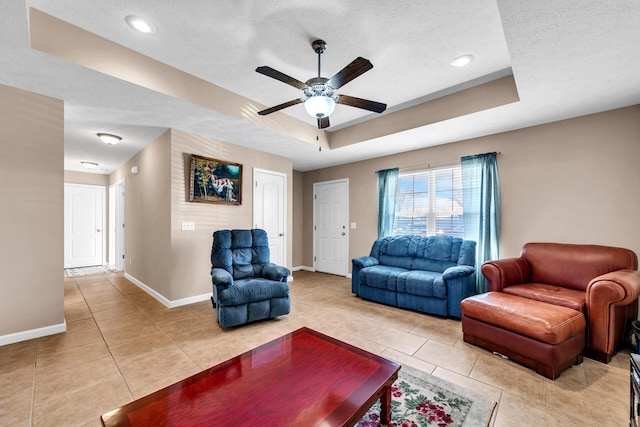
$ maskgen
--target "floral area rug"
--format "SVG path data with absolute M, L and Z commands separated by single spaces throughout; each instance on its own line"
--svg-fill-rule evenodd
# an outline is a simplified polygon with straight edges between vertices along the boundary
M 102 266 L 94 266 L 88 267 L 70 268 L 65 270 L 68 277 L 77 277 L 91 275 L 108 273 L 114 271 L 112 268 L 107 265 Z
M 438 378 L 403 365 L 400 371 L 398 379 L 392 386 L 392 417 L 388 427 L 421 427 L 426 426 L 449 427 L 488 427 L 496 403 L 485 397 Z M 356 426 L 361 427 L 377 427 L 379 422 L 380 404 L 378 400 Z

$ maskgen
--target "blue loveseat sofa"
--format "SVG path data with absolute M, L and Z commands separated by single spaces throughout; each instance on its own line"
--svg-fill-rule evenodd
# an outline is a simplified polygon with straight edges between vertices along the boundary
M 362 298 L 393 306 L 444 316 L 461 317 L 460 304 L 463 299 L 475 294 L 475 242 L 449 236 L 432 236 L 426 237 L 409 235 L 378 238 L 373 245 L 370 256 L 354 258 L 352 262 L 352 292 Z

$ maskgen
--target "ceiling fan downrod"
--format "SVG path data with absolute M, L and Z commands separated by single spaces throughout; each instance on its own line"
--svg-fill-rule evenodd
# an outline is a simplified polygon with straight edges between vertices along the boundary
M 327 45 L 325 41 L 319 39 L 312 42 L 312 47 L 314 51 L 318 54 L 318 78 L 322 77 L 321 76 L 321 55 L 326 49 Z

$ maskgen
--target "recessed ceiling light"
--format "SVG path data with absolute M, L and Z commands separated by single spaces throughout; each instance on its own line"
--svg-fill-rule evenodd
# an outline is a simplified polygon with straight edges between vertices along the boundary
M 118 143 L 122 140 L 122 137 L 121 137 L 117 135 L 106 133 L 98 133 L 96 134 L 100 139 L 101 141 L 109 145 L 114 145 Z
M 451 65 L 455 67 L 464 67 L 470 64 L 473 60 L 474 56 L 470 54 L 466 54 L 457 57 L 451 61 Z
M 147 20 L 138 16 L 132 15 L 128 15 L 125 19 L 128 25 L 137 31 L 146 34 L 156 34 L 157 30 L 154 24 Z
M 98 165 L 98 163 L 86 161 L 81 161 L 82 166 L 83 166 L 88 169 L 95 169 Z

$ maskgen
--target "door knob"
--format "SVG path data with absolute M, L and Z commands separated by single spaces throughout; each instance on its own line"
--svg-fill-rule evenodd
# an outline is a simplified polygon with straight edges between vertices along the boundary
M 284 233 L 279 233 L 279 236 L 282 237 L 284 236 Z
M 341 233 L 342 237 L 343 236 L 347 234 L 344 232 Z
M 100 231 L 101 233 L 101 229 L 100 229 L 95 230 L 99 233 Z

